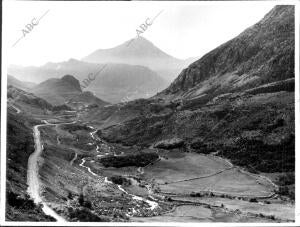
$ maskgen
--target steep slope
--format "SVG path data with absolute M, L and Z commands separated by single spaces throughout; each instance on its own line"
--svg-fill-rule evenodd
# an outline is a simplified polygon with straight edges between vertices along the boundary
M 192 59 L 181 60 L 173 57 L 164 52 L 158 48 L 152 43 L 143 37 L 139 37 L 133 40 L 129 40 L 122 44 L 112 48 L 108 49 L 100 49 L 83 58 L 82 60 L 87 62 L 100 63 L 120 63 L 132 65 L 139 65 L 148 67 L 153 70 L 157 72 L 164 78 L 168 80 L 173 79 L 180 71 L 184 67 L 188 66 L 188 64 L 192 62 Z
M 176 98 L 193 98 L 199 96 L 226 93 L 236 91 L 241 91 L 245 89 L 255 87 L 263 84 L 294 77 L 294 6 L 277 6 L 271 11 L 258 23 L 247 29 L 235 38 L 218 47 L 201 58 L 182 71 L 178 77 L 166 90 L 161 93 L 159 97 L 168 96 L 173 99 Z
M 10 75 L 8 75 L 7 78 L 7 84 L 8 86 L 11 85 L 17 88 L 19 88 L 23 90 L 28 90 L 36 85 L 35 83 L 21 81 L 14 77 Z
M 11 85 L 9 85 L 7 89 L 7 101 L 8 109 L 13 111 L 16 112 L 24 112 L 34 114 L 47 113 L 45 112 L 50 111 L 54 108 L 51 104 L 44 100 L 38 97 L 31 93 L 22 90 Z
M 106 105 L 107 103 L 99 99 L 89 92 L 82 92 L 81 87 L 78 80 L 74 77 L 70 75 L 66 75 L 59 79 L 54 78 L 45 81 L 37 85 L 33 89 L 33 93 L 42 98 L 46 100 L 54 105 L 60 105 L 70 103 L 70 101 L 80 103 L 84 106 L 91 104 Z
M 153 71 L 146 67 L 140 66 L 121 64 L 101 64 L 89 63 L 72 59 L 68 61 L 57 63 L 48 63 L 40 67 L 24 67 L 12 66 L 7 70 L 12 74 L 19 78 L 23 78 L 29 80 L 41 82 L 52 79 L 46 83 L 51 84 L 60 83 L 58 79 L 54 80 L 52 78 L 59 78 L 63 75 L 72 75 L 79 80 L 83 90 L 86 91 L 90 91 L 96 94 L 99 98 L 112 103 L 120 102 L 127 96 L 126 100 L 133 98 L 143 98 L 151 96 L 164 89 L 169 85 L 163 78 Z M 85 81 L 90 77 L 94 79 L 94 73 L 96 78 L 86 85 Z M 36 88 L 39 93 L 43 93 L 43 83 L 40 89 Z M 118 89 L 113 85 L 118 83 Z M 61 100 L 58 96 L 57 101 Z
M 53 105 L 48 102 L 45 100 L 33 94 L 15 87 L 11 85 L 9 85 L 7 89 L 7 105 L 9 110 L 13 112 L 25 114 L 29 116 L 45 114 L 51 114 L 55 112 L 55 113 L 61 111 L 68 111 L 72 110 L 69 106 L 63 105 Z
M 84 106 L 89 105 L 96 107 L 100 107 L 108 104 L 108 103 L 100 99 L 91 92 L 87 91 L 85 92 L 83 92 L 78 95 L 74 96 L 67 100 L 67 104 L 72 106 L 78 106 L 78 104 L 84 104 Z
M 34 152 L 34 144 L 31 127 L 35 124 L 40 123 L 40 121 L 36 121 L 23 115 L 17 115 L 8 108 L 7 125 L 7 157 L 6 176 L 7 174 L 6 183 L 6 221 L 55 221 L 53 218 L 44 214 L 40 206 L 35 205 L 27 193 L 27 162 L 30 154 Z

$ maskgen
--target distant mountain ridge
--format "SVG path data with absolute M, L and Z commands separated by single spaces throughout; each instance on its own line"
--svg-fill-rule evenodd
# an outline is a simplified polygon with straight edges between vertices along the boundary
M 129 97 L 129 99 L 136 98 L 144 98 L 152 96 L 167 87 L 167 82 L 155 72 L 144 66 L 121 64 L 100 64 L 84 62 L 74 59 L 69 59 L 68 61 L 55 63 L 50 62 L 40 67 L 21 67 L 13 66 L 8 69 L 11 75 L 27 80 L 31 79 L 32 80 L 42 82 L 51 78 L 53 84 L 55 82 L 54 78 L 59 78 L 63 75 L 69 74 L 78 79 L 80 84 L 85 91 L 90 91 L 96 94 L 100 98 L 106 101 L 114 103 L 121 102 L 124 98 Z M 96 78 L 89 82 L 87 86 L 84 82 L 92 74 L 91 78 Z
M 168 85 L 183 68 L 187 67 L 192 62 L 197 58 L 190 58 L 183 60 L 175 58 L 156 47 L 153 43 L 142 37 L 139 38 L 128 41 L 116 47 L 102 50 L 98 50 L 86 57 L 82 61 L 71 58 L 67 61 L 54 63 L 49 62 L 39 67 L 30 66 L 26 67 L 11 65 L 8 69 L 9 74 L 13 75 L 19 79 L 40 82 L 51 79 L 48 83 L 56 83 L 55 78 L 59 78 L 63 75 L 70 74 L 79 80 L 85 91 L 90 91 L 95 94 L 101 99 L 111 103 L 115 103 L 127 101 L 140 98 L 148 98 L 155 95 L 167 87 Z M 105 70 L 101 70 L 101 73 L 97 74 L 95 80 L 90 81 L 87 86 L 85 82 L 89 75 L 93 75 L 105 66 Z M 35 88 L 35 91 L 41 94 L 44 92 L 42 88 Z M 57 95 L 57 100 L 61 99 Z
M 15 87 L 23 90 L 27 90 L 35 86 L 36 84 L 31 82 L 27 82 L 19 80 L 13 76 L 12 75 L 8 75 L 7 78 L 7 84 L 8 86 L 11 85 Z
M 95 63 L 119 63 L 133 65 L 139 65 L 148 67 L 153 70 L 159 73 L 163 78 L 168 79 L 174 78 L 179 73 L 181 69 L 188 66 L 196 58 L 189 58 L 185 60 L 179 59 L 172 56 L 168 54 L 161 50 L 152 43 L 146 39 L 142 37 L 137 38 L 132 40 L 129 40 L 115 47 L 107 49 L 99 49 L 87 56 L 82 59 L 83 61 Z

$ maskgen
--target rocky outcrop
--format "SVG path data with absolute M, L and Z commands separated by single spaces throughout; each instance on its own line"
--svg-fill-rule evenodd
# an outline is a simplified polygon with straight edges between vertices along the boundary
M 21 106 L 21 109 L 31 108 L 32 112 L 33 110 L 48 111 L 54 111 L 73 110 L 68 106 L 63 104 L 63 105 L 54 106 L 45 100 L 36 96 L 33 94 L 22 90 L 11 85 L 9 85 L 7 89 L 7 94 L 8 100 L 10 104 L 8 105 L 18 104 L 16 105 Z

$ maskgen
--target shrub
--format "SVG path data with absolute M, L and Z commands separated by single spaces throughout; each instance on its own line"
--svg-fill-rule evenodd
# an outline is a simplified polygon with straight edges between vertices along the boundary
M 258 202 L 256 198 L 251 198 L 250 197 L 249 202 L 253 202 L 257 203 Z
M 279 185 L 282 186 L 295 184 L 295 174 L 293 173 L 287 173 L 283 175 L 277 178 L 279 179 L 277 180 Z
M 18 209 L 25 209 L 30 210 L 35 209 L 36 205 L 34 204 L 33 199 L 32 201 L 29 197 L 23 198 L 22 198 L 17 194 L 13 192 L 9 191 L 8 193 L 7 191 L 7 195 L 6 199 L 8 204 Z
M 247 170 L 266 172 L 294 172 L 295 168 L 295 137 L 292 133 L 287 139 L 276 145 L 267 144 L 260 140 L 242 138 L 238 140 L 235 146 L 224 146 L 220 155 L 231 160 L 233 164 L 246 167 L 249 169 Z M 293 177 L 289 177 L 291 182 Z
M 94 214 L 87 208 L 78 208 L 74 209 L 73 208 L 69 209 L 69 217 L 74 220 L 77 220 L 83 222 L 98 222 L 105 221 L 99 217 L 95 214 Z
M 196 197 L 196 193 L 195 192 L 191 192 L 190 195 L 192 197 Z
M 80 206 L 83 206 L 84 202 L 84 197 L 82 193 L 79 195 L 78 201 Z
M 71 200 L 73 199 L 73 196 L 71 192 L 68 192 L 68 194 L 67 198 Z
M 110 177 L 110 180 L 115 184 L 122 185 L 126 184 L 127 185 L 131 185 L 131 181 L 125 178 L 126 177 L 118 176 L 117 175 L 115 176 Z

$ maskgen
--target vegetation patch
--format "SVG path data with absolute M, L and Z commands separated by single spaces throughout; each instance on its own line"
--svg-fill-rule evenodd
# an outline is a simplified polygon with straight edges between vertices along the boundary
M 170 149 L 179 148 L 183 146 L 184 146 L 184 141 L 182 139 L 178 138 L 171 138 L 173 139 L 169 139 L 157 142 L 154 146 L 154 147 L 164 149 Z
M 110 220 L 106 218 L 102 218 L 95 214 L 91 212 L 91 210 L 87 208 L 83 207 L 79 208 L 69 208 L 68 210 L 69 216 L 72 222 L 73 221 L 90 222 L 106 222 Z
M 130 166 L 142 167 L 146 166 L 151 163 L 152 163 L 160 157 L 155 153 L 141 153 L 137 154 L 132 154 L 124 156 L 112 156 L 104 157 L 98 160 L 106 167 L 114 167 L 118 168 Z
M 266 144 L 262 141 L 258 140 L 250 140 L 242 138 L 237 142 L 236 146 L 227 146 L 223 148 L 222 152 L 218 153 L 222 156 L 231 160 L 233 164 L 245 167 L 250 171 L 255 172 L 259 171 L 268 173 L 275 172 L 293 172 L 295 168 L 295 139 L 294 135 L 290 135 L 286 140 L 279 144 L 273 145 Z
M 123 185 L 131 185 L 131 181 L 124 177 L 122 176 L 116 175 L 109 178 L 109 180 L 111 180 L 114 184 Z

